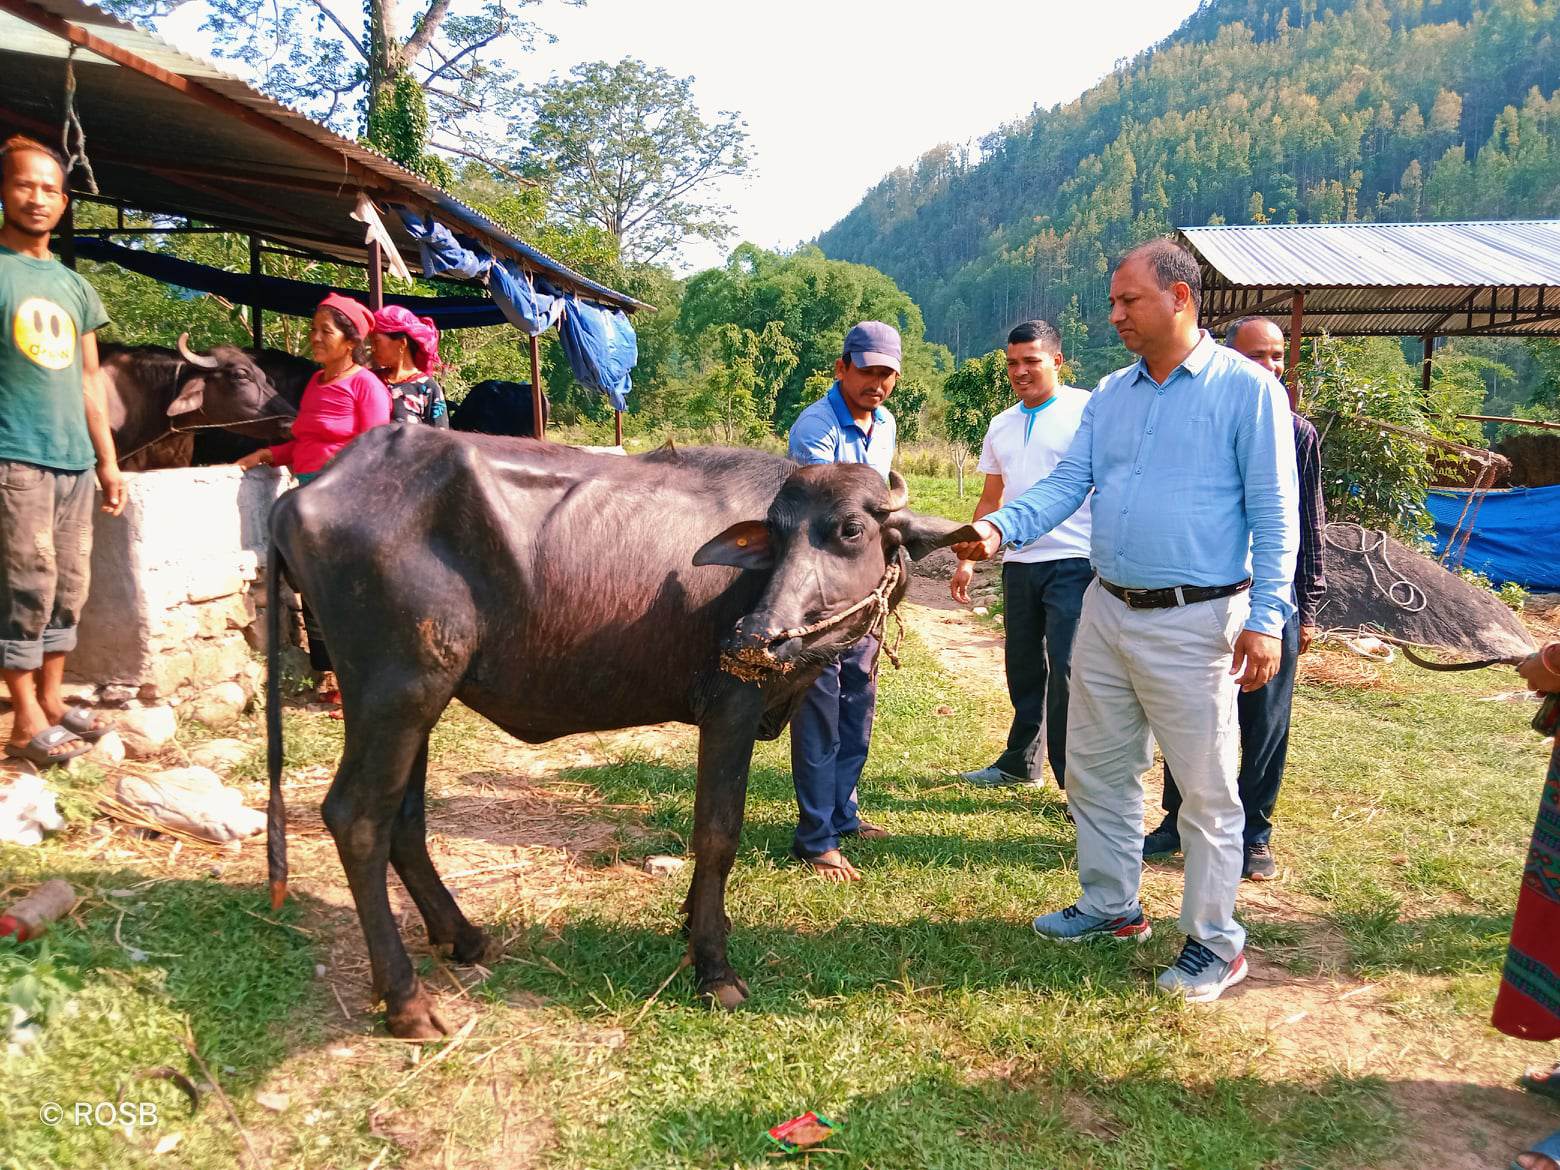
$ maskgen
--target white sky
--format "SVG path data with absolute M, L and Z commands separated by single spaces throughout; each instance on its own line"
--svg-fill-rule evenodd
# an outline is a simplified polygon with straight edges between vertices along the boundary
M 946 4 L 884 0 L 793 0 L 787 5 L 712 0 L 591 0 L 580 9 L 545 0 L 524 13 L 559 39 L 516 62 L 534 82 L 588 60 L 615 61 L 628 54 L 694 80 L 694 93 L 704 111 L 735 110 L 746 119 L 754 163 L 747 178 L 723 192 L 735 211 L 731 245 L 745 239 L 766 247 L 789 248 L 820 233 L 846 214 L 878 180 L 940 142 L 972 140 L 1030 111 L 1076 97 L 1123 59 L 1170 34 L 1197 6 L 1197 0 L 969 0 Z M 693 270 L 722 262 L 727 246 L 687 246 L 682 263 Z M 167 35 L 194 47 L 195 2 L 164 27 Z

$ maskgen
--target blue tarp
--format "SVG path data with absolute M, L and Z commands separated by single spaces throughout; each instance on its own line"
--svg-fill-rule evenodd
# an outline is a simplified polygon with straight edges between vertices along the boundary
M 626 399 L 631 387 L 630 372 L 637 363 L 637 338 L 626 314 L 620 310 L 603 308 L 579 300 L 571 295 L 564 295 L 565 309 L 560 325 L 561 339 L 573 373 L 581 384 L 606 394 L 617 411 L 627 410 Z
M 1473 512 L 1472 534 L 1460 567 L 1482 572 L 1496 583 L 1514 582 L 1534 592 L 1560 592 L 1560 486 L 1536 488 L 1519 488 L 1488 493 Z M 1434 542 L 1437 553 L 1443 551 L 1467 504 L 1469 492 L 1457 490 L 1435 490 L 1428 494 L 1427 507 L 1435 522 Z
M 186 261 L 162 252 L 126 247 L 92 237 L 76 237 L 75 248 L 77 257 L 99 262 L 109 262 L 176 287 L 219 296 L 235 304 L 258 304 L 262 309 L 307 318 L 328 292 L 335 291 L 363 301 L 365 295 L 359 290 L 333 289 L 313 283 L 269 276 L 256 278 Z M 501 306 L 484 297 L 439 298 L 386 293 L 385 303 L 402 305 L 420 316 L 430 317 L 441 330 L 504 324 L 507 319 Z

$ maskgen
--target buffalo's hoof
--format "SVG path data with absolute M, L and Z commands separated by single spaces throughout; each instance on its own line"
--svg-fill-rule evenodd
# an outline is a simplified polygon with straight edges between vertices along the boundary
M 413 995 L 398 1005 L 387 1004 L 387 1024 L 391 1035 L 399 1039 L 424 1041 L 441 1039 L 450 1033 L 450 1029 L 441 1016 L 427 992 L 419 987 Z
M 709 1006 L 729 1011 L 739 1008 L 748 998 L 748 986 L 744 980 L 734 974 L 720 981 L 702 986 L 699 993 Z
M 458 962 L 464 964 L 487 964 L 498 958 L 501 953 L 501 948 L 497 941 L 491 939 L 480 929 L 473 927 L 459 933 L 451 946 L 451 957 Z

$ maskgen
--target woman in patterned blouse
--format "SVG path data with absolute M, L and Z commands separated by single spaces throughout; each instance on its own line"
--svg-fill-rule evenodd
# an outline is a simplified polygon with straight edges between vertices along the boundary
M 392 399 L 392 422 L 415 423 L 447 428 L 449 424 L 448 412 L 442 389 L 432 375 L 441 365 L 438 350 L 438 332 L 431 319 L 418 317 L 402 306 L 388 305 L 376 312 L 370 342 L 375 369 L 389 389 Z

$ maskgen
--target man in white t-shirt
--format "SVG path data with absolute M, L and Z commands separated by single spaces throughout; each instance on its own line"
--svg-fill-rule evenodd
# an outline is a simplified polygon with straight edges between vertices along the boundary
M 1065 788 L 1068 678 L 1073 639 L 1086 589 L 1094 577 L 1089 559 L 1091 530 L 1088 501 L 1071 516 L 1042 537 L 1005 555 L 1003 567 L 1006 677 L 1014 714 L 1005 751 L 990 766 L 962 774 L 961 778 L 982 787 L 1043 784 L 1042 757 L 1048 758 L 1059 788 Z M 1058 331 L 1042 320 L 1018 324 L 1007 337 L 1007 373 L 1019 401 L 990 421 L 978 467 L 987 477 L 972 519 L 979 520 L 1050 474 L 1069 449 L 1090 396 L 1087 391 L 1059 383 L 1063 359 Z M 974 562 L 961 561 L 950 583 L 953 599 L 967 604 Z

